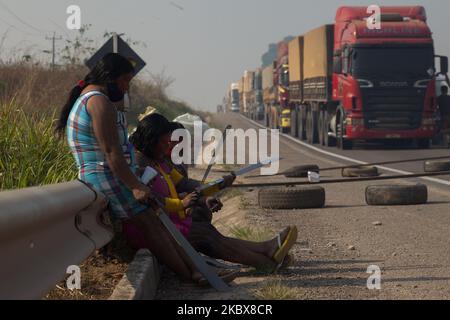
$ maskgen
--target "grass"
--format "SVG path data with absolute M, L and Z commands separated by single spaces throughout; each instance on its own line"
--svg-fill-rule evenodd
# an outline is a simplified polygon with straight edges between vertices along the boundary
M 62 66 L 54 70 L 38 64 L 12 61 L 8 63 L 0 63 L 0 72 L 1 76 L 0 85 L 0 190 L 4 190 L 52 184 L 73 180 L 77 177 L 76 167 L 73 159 L 64 140 L 57 139 L 53 134 L 53 124 L 70 91 L 76 84 L 88 71 L 86 67 L 74 65 Z M 161 113 L 170 119 L 187 112 L 196 113 L 185 103 L 173 101 L 166 95 L 165 91 L 169 82 L 162 78 L 160 82 L 138 78 L 133 80 L 131 87 L 132 110 L 127 116 L 131 127 L 136 126 L 137 118 L 149 105 L 153 106 Z
M 35 113 L 27 113 L 15 103 L 0 104 L 0 190 L 4 190 L 52 184 L 74 180 L 77 176 L 76 166 L 64 139 L 58 139 L 53 133 L 53 116 Z
M 254 291 L 254 295 L 256 299 L 263 300 L 293 300 L 298 298 L 297 290 L 291 287 L 285 285 L 279 280 L 272 280 L 267 283 L 260 288 Z
M 229 231 L 232 236 L 239 239 L 244 240 L 258 242 L 262 242 L 267 241 L 271 239 L 271 231 L 265 228 L 257 228 L 246 226 L 240 226 L 234 225 L 229 228 Z
M 245 210 L 249 209 L 252 205 L 251 201 L 246 197 L 243 194 L 240 198 L 239 209 L 244 210 Z

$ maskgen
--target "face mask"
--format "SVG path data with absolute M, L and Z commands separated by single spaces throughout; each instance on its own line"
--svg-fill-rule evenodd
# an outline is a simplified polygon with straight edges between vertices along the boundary
M 124 112 L 129 112 L 131 109 L 131 105 L 130 98 L 128 93 L 125 93 L 124 98 Z
M 124 94 L 121 89 L 120 89 L 116 83 L 109 83 L 107 84 L 108 96 L 111 102 L 118 102 L 124 99 Z

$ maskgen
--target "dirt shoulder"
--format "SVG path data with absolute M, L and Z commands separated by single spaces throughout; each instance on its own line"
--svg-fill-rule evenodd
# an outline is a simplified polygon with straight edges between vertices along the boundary
M 72 291 L 66 288 L 66 280 L 61 282 L 50 292 L 44 298 L 44 300 L 107 300 L 112 294 L 116 286 L 120 281 L 127 270 L 129 264 L 133 259 L 135 251 L 127 247 L 123 239 L 116 238 L 111 243 L 101 250 L 95 253 L 80 265 L 81 275 L 81 290 L 76 290 Z

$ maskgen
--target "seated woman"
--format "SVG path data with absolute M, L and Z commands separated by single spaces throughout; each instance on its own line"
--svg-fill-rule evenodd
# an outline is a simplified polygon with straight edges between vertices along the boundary
M 130 139 L 136 148 L 139 160 L 141 166 L 149 166 L 161 173 L 151 182 L 151 187 L 155 195 L 159 196 L 165 204 L 165 209 L 174 223 L 196 250 L 211 257 L 258 268 L 270 268 L 275 271 L 280 267 L 289 251 L 295 243 L 297 238 L 297 230 L 295 226 L 287 228 L 274 239 L 269 241 L 259 243 L 230 238 L 223 235 L 207 220 L 193 221 L 191 214 L 194 208 L 199 205 L 205 206 L 206 199 L 199 196 L 198 192 L 193 192 L 182 199 L 176 189 L 177 184 L 184 178 L 168 162 L 166 158 L 168 151 L 172 147 L 171 136 L 172 130 L 169 121 L 159 114 L 153 114 L 143 119 Z M 230 182 L 230 177 L 225 177 L 222 187 L 226 187 Z
M 65 135 L 78 168 L 80 180 L 90 185 L 103 194 L 108 202 L 112 220 L 122 225 L 125 230 L 139 229 L 141 237 L 141 246 L 149 249 L 158 259 L 162 263 L 186 280 L 192 280 L 201 284 L 205 284 L 205 280 L 190 260 L 173 239 L 159 220 L 157 214 L 148 204 L 153 198 L 150 188 L 141 183 L 136 175 L 136 166 L 133 146 L 129 143 L 126 119 L 123 108 L 120 103 L 116 106 L 124 97 L 135 71 L 133 66 L 128 59 L 118 54 L 111 53 L 104 56 L 91 70 L 82 81 L 72 88 L 66 103 L 63 107 L 55 129 L 61 138 Z M 230 281 L 236 276 L 228 272 L 219 274 L 225 281 Z

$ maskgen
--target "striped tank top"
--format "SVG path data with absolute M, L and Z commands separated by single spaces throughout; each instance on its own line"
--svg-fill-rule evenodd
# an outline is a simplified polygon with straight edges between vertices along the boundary
M 106 96 L 98 91 L 92 91 L 80 96 L 74 105 L 69 116 L 66 129 L 66 133 L 69 146 L 77 164 L 79 171 L 79 179 L 86 181 L 85 176 L 89 174 L 102 173 L 112 173 L 108 166 L 106 159 L 94 134 L 93 123 L 91 118 L 87 110 L 87 105 L 88 101 L 91 97 L 101 95 Z M 122 148 L 126 160 L 132 171 L 135 172 L 136 164 L 133 147 L 130 143 L 128 138 L 127 123 L 124 112 L 117 111 L 117 119 L 116 124 L 119 138 L 119 142 Z

